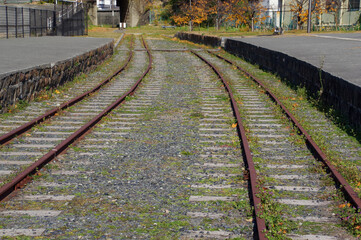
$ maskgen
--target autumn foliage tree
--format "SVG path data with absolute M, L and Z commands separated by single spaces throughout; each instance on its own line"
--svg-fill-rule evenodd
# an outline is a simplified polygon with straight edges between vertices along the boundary
M 226 1 L 222 0 L 210 0 L 208 4 L 208 12 L 211 16 L 211 17 L 214 21 L 216 29 L 218 30 L 221 23 L 225 18 L 226 8 Z
M 242 24 L 245 24 L 246 22 L 246 13 L 247 9 L 246 2 L 241 0 L 230 0 L 225 3 L 226 7 L 226 11 L 227 15 L 226 20 L 235 22 L 236 27 Z
M 252 28 L 252 32 L 254 29 L 254 24 L 258 23 L 262 23 L 268 18 L 263 14 L 266 10 L 266 9 L 259 0 L 253 0 L 252 1 L 248 1 L 248 5 L 247 14 L 248 19 L 247 22 L 248 26 Z
M 262 5 L 260 1 L 254 0 L 246 1 L 248 0 L 229 0 L 225 3 L 226 5 L 226 9 L 227 17 L 226 19 L 230 21 L 234 21 L 237 28 L 240 25 L 244 24 L 248 26 L 253 29 L 253 27 L 254 23 L 265 20 L 265 17 L 260 16 L 263 10 L 264 10 Z
M 191 21 L 192 22 L 199 25 L 207 20 L 208 22 L 212 21 L 215 23 L 217 30 L 222 20 L 233 21 L 237 27 L 241 25 L 247 25 L 251 27 L 253 23 L 263 20 L 257 16 L 262 12 L 262 6 L 259 0 L 191 0 L 191 2 L 186 1 L 180 6 L 180 10 L 178 13 L 174 14 L 172 18 L 177 25 L 182 25 L 186 24 Z
M 181 11 L 177 14 L 176 14 L 172 17 L 174 21 L 177 25 L 183 25 L 192 21 L 192 23 L 198 24 L 198 25 L 202 23 L 203 21 L 207 20 L 208 15 L 206 3 L 207 3 L 207 0 L 194 0 L 189 3 L 185 2 L 180 7 Z
M 293 0 L 295 1 L 290 4 L 291 10 L 294 14 L 294 15 L 297 20 L 297 29 L 298 29 L 302 28 L 303 24 L 307 21 L 308 17 L 308 13 L 307 4 L 308 0 Z
M 332 14 L 334 18 L 335 25 L 337 26 L 339 25 L 339 21 L 340 15 L 342 4 L 345 1 L 343 0 L 326 0 L 326 10 L 327 12 Z
M 308 20 L 308 11 L 309 0 L 295 0 L 290 4 L 291 10 L 292 13 L 293 11 L 294 16 L 297 21 L 297 29 L 301 29 L 303 26 Z M 315 14 L 316 18 L 320 18 L 320 14 L 322 14 L 325 10 L 324 6 L 322 6 L 322 4 L 321 0 L 311 0 L 313 1 L 313 5 L 311 9 L 311 14 Z

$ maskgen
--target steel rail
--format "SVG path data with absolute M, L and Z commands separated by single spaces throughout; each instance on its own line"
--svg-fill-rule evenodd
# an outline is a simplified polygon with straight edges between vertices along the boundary
M 217 49 L 213 50 L 199 49 L 190 49 L 186 48 L 184 49 L 152 49 L 153 52 L 159 51 L 160 52 L 182 52 L 199 51 L 212 51 L 216 52 L 221 51 Z M 140 49 L 136 49 L 133 51 L 144 51 L 146 50 Z
M 143 46 L 148 50 L 147 53 L 149 60 L 148 66 L 141 77 L 135 83 L 130 90 L 129 90 L 99 114 L 59 144 L 18 175 L 10 182 L 4 185 L 0 189 L 0 202 L 14 191 L 25 183 L 31 181 L 31 176 L 35 174 L 43 167 L 69 147 L 70 145 L 83 136 L 93 127 L 105 116 L 110 113 L 113 109 L 117 107 L 122 103 L 123 103 L 127 96 L 133 95 L 135 91 L 140 84 L 143 79 L 147 74 L 150 70 L 152 65 L 152 56 L 143 38 Z
M 255 82 L 264 89 L 265 93 L 283 110 L 286 115 L 297 129 L 299 130 L 301 135 L 305 136 L 307 146 L 310 148 L 315 157 L 325 164 L 326 168 L 330 171 L 333 177 L 336 182 L 341 188 L 344 193 L 353 206 L 358 209 L 361 209 L 361 200 L 353 189 L 340 173 L 338 172 L 336 168 L 328 159 L 321 149 L 307 132 L 301 125 L 298 121 L 286 107 L 282 103 L 261 81 L 241 67 L 235 63 L 228 59 L 220 55 L 209 52 L 209 53 L 214 55 L 219 58 L 236 67 L 243 72 L 248 76 Z
M 212 68 L 212 69 L 217 75 L 221 80 L 230 98 L 233 111 L 235 117 L 237 122 L 237 132 L 241 139 L 241 145 L 243 149 L 246 160 L 247 167 L 248 167 L 250 183 L 251 191 L 251 197 L 253 202 L 254 208 L 254 213 L 256 225 L 257 239 L 261 240 L 268 239 L 265 237 L 266 229 L 266 225 L 264 219 L 260 218 L 261 210 L 261 199 L 257 196 L 259 192 L 258 186 L 258 180 L 256 171 L 252 156 L 246 135 L 246 131 L 245 131 L 237 104 L 229 85 L 225 80 L 222 75 L 214 65 L 213 65 L 204 58 L 192 50 L 191 52 L 195 55 Z
M 35 118 L 27 123 L 24 124 L 17 128 L 12 130 L 4 135 L 0 136 L 0 146 L 1 146 L 9 142 L 18 136 L 29 130 L 33 127 L 39 124 L 52 117 L 57 113 L 61 111 L 66 109 L 82 100 L 89 95 L 98 91 L 104 86 L 109 83 L 112 79 L 125 69 L 131 60 L 133 56 L 133 38 L 130 44 L 130 50 L 128 58 L 126 62 L 111 75 L 107 77 L 107 78 L 92 89 L 66 102 L 62 104 L 58 107 L 52 109 L 40 116 Z

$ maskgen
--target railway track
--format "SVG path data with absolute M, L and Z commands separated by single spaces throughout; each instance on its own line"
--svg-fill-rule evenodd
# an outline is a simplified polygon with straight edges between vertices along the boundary
M 83 79 L 87 76 L 87 80 L 85 83 L 73 86 L 72 82 L 66 86 L 74 91 L 69 91 L 65 94 L 61 94 L 61 88 L 51 93 L 46 93 L 39 96 L 38 101 L 34 102 L 31 107 L 28 108 L 13 116 L 16 119 L 11 119 L 5 116 L 0 129 L 0 144 L 3 145 L 30 129 L 34 126 L 57 114 L 58 112 L 67 108 L 80 101 L 91 94 L 94 93 L 109 82 L 109 81 L 126 67 L 132 57 L 132 52 L 131 50 L 126 62 L 121 67 L 107 64 L 104 70 L 113 72 L 112 76 L 100 76 L 88 77 L 87 75 L 83 74 L 80 81 L 84 81 Z M 124 55 L 126 53 L 115 54 L 119 61 L 123 61 Z M 118 39 L 117 44 L 123 39 L 124 35 L 123 35 Z M 99 79 L 106 78 L 99 83 Z M 131 45 L 129 49 L 133 49 Z
M 6 145 L 2 150 L 1 155 L 7 159 L 2 161 L 5 170 L 2 170 L 3 175 L 17 173 L 20 166 L 25 166 L 30 165 L 12 181 L 4 184 L 0 190 L 2 200 L 30 179 L 31 175 L 33 175 L 50 161 L 57 157 L 60 153 L 64 151 L 73 143 L 87 132 L 105 116 L 115 108 L 134 92 L 141 80 L 150 69 L 151 63 L 151 59 L 147 69 L 143 74 L 142 78 L 134 84 L 133 79 L 127 79 L 119 78 L 111 82 L 110 86 L 105 86 L 122 71 L 123 71 L 132 58 L 134 52 L 130 51 L 128 59 L 124 65 L 118 69 L 110 76 L 92 89 L 50 111 L 19 127 L 1 137 L 3 144 L 7 143 L 33 127 L 47 119 L 52 117 L 52 121 L 42 125 L 37 129 L 31 132 L 16 141 Z M 44 152 L 48 152 L 34 163 L 31 161 L 24 161 L 22 157 L 28 158 L 30 156 L 41 156 Z M 140 52 L 135 60 L 141 63 L 146 59 Z M 98 92 L 98 94 L 81 102 L 86 96 Z M 131 74 L 139 74 L 139 72 L 135 72 Z
M 262 180 L 266 193 L 268 188 L 276 191 L 265 194 L 277 194 L 275 201 L 285 209 L 283 211 L 287 218 L 299 226 L 295 233 L 289 233 L 288 237 L 295 239 L 345 239 L 352 238 L 336 226 L 339 221 L 329 206 L 336 204 L 332 202 L 333 197 L 337 195 L 335 185 L 329 183 L 325 185 L 326 172 L 322 171 L 323 165 L 316 162 L 320 160 L 324 165 L 327 172 L 331 172 L 330 178 L 335 178 L 336 186 L 340 186 L 346 197 L 356 209 L 360 207 L 360 200 L 352 188 L 335 168 L 301 125 L 275 96 L 261 82 L 231 61 L 213 53 L 208 59 L 215 61 L 214 56 L 230 64 L 227 69 L 236 66 L 241 72 L 237 81 L 234 70 L 228 70 L 227 76 L 239 98 L 238 104 L 242 110 L 244 121 L 248 129 L 248 138 L 255 142 L 252 152 L 259 170 L 259 175 L 263 176 Z M 306 145 L 301 145 L 291 141 L 289 137 L 298 132 L 303 135 Z M 311 224 L 317 226 L 319 230 L 312 234 L 296 234 L 304 229 L 313 232 L 306 227 Z M 296 128 L 295 132 L 287 122 L 280 119 L 280 114 L 286 115 Z M 227 68 L 222 62 L 216 61 L 219 69 Z M 256 87 L 249 84 L 252 79 L 256 82 Z M 268 220 L 268 224 L 269 228 L 271 220 Z M 269 96 L 270 100 L 263 97 Z
M 150 37 L 147 42 L 153 51 L 154 64 L 137 93 L 108 115 L 88 135 L 77 141 L 67 150 L 34 176 L 34 180 L 0 205 L 1 236 L 44 236 L 50 239 L 113 239 L 148 238 L 187 239 L 225 239 L 230 238 L 253 239 L 265 239 L 277 231 L 276 236 L 287 236 L 293 239 L 354 239 L 340 227 L 338 218 L 331 213 L 332 196 L 337 191 L 333 183 L 325 184 L 325 179 L 329 178 L 317 160 L 303 144 L 295 144 L 298 140 L 288 122 L 282 119 L 282 113 L 258 87 L 253 85 L 246 75 L 212 54 L 200 49 L 191 54 L 183 45 Z M 29 140 L 15 140 L 3 147 L 9 153 L 28 149 L 38 149 L 37 144 L 45 145 L 45 140 L 51 136 L 58 141 L 73 131 L 72 125 L 79 126 L 98 113 L 97 106 L 105 106 L 109 96 L 126 92 L 142 73 L 138 66 L 146 66 L 146 51 L 142 50 L 138 39 L 135 44 L 134 62 L 106 87 L 85 101 L 62 112 L 36 130 L 24 133 Z M 6 161 L 16 163 L 27 158 L 25 154 L 19 156 L 8 154 Z M 279 206 L 283 210 L 271 214 L 265 207 Z M 267 194 L 274 194 L 272 205 L 268 202 Z M 59 128 L 53 127 L 58 121 L 63 127 Z M 55 143 L 44 148 L 54 148 Z M 286 224 L 286 219 L 294 224 Z M 36 136 L 41 131 L 44 135 Z M 251 204 L 250 199 L 257 201 Z M 17 144 L 21 147 L 12 147 Z
M 132 50 L 129 52 L 129 56 L 124 65 L 120 67 L 112 74 L 95 86 L 90 90 L 88 89 L 97 82 L 94 78 L 86 83 L 88 84 L 79 88 L 81 89 L 76 89 L 76 91 L 86 89 L 85 92 L 69 100 L 64 102 L 64 98 L 52 100 L 51 104 L 56 107 L 52 108 L 54 109 L 48 110 L 48 106 L 44 106 L 44 103 L 36 105 L 28 112 L 26 111 L 21 114 L 23 115 L 17 115 L 16 117 L 21 119 L 13 120 L 8 120 L 4 121 L 2 126 L 2 131 L 12 128 L 14 129 L 7 133 L 0 136 L 0 144 L 4 145 L 20 135 L 46 120 L 56 115 L 61 111 L 66 109 L 81 101 L 85 98 L 98 91 L 105 86 L 115 77 L 122 71 L 124 70 L 131 60 L 133 56 Z M 42 112 L 46 112 L 35 118 L 32 114 L 38 115 Z M 50 102 L 44 102 L 45 104 L 50 105 Z M 132 42 L 131 43 L 130 49 L 132 49 Z M 34 118 L 29 121 L 27 120 L 30 118 Z M 69 96 L 66 96 L 67 99 Z M 17 125 L 22 124 L 19 126 Z

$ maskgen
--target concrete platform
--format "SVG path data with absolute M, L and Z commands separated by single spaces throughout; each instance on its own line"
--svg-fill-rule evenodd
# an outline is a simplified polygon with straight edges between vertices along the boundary
M 322 69 L 332 75 L 350 82 L 358 86 L 361 86 L 361 33 L 344 33 L 342 34 L 325 34 L 295 35 L 253 37 L 241 38 L 230 38 L 264 48 L 279 52 L 306 62 L 319 68 L 322 66 Z
M 112 42 L 114 39 L 102 38 L 74 37 L 59 37 L 55 36 L 53 37 L 40 37 L 22 38 L 0 39 L 0 75 L 7 75 L 15 72 L 24 71 L 38 67 L 51 67 L 57 63 L 65 61 L 86 53 L 96 49 Z
M 226 39 L 224 44 L 226 51 L 241 57 L 267 71 L 272 72 L 296 86 L 300 86 L 305 87 L 310 94 L 324 104 L 336 110 L 348 119 L 348 123 L 356 128 L 361 129 L 361 33 L 319 34 L 284 36 L 273 36 L 238 38 L 232 38 Z
M 0 39 L 0 113 L 6 112 L 9 106 L 13 105 L 20 100 L 30 101 L 46 88 L 54 88 L 74 79 L 79 74 L 89 72 L 106 59 L 113 54 L 113 39 L 92 38 L 78 37 L 33 37 L 25 38 Z

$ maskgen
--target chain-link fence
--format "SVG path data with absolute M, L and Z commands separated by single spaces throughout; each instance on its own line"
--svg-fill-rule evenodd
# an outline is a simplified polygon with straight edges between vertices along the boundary
M 311 30 L 315 31 L 343 30 L 361 30 L 360 15 L 361 17 L 361 10 L 351 10 L 348 8 L 341 8 L 336 11 L 328 11 L 324 10 L 319 14 L 312 14 Z M 271 9 L 262 12 L 259 16 L 259 20 L 256 24 L 256 29 L 273 29 L 280 26 L 285 30 L 303 29 L 307 29 L 307 18 L 302 21 L 298 17 L 297 13 L 291 11 L 289 6 L 284 6 L 284 10 L 282 12 Z M 263 18 L 261 21 L 261 16 Z
M 226 11 L 218 13 L 219 15 L 213 14 L 206 17 L 208 18 L 199 24 L 194 24 L 194 30 L 205 31 L 209 30 L 212 31 L 216 29 L 217 16 L 219 22 L 220 30 L 228 32 L 233 32 L 241 30 L 248 31 L 252 30 L 252 25 L 255 31 L 271 31 L 281 26 L 284 31 L 299 29 L 307 29 L 308 13 L 308 5 L 306 0 L 304 6 L 292 7 L 290 3 L 297 1 L 293 0 L 283 0 L 277 2 L 279 3 L 287 1 L 287 3 L 282 5 L 281 12 L 279 7 L 265 8 L 263 4 L 260 8 L 247 10 L 243 15 L 239 14 L 235 17 L 229 18 Z M 312 1 L 311 30 L 316 31 L 343 30 L 361 30 L 361 0 L 341 0 L 343 8 L 326 9 L 328 4 L 316 7 L 315 1 Z M 184 31 L 189 30 L 189 22 L 185 22 L 181 25 L 177 25 L 172 19 L 171 15 L 162 20 L 162 14 L 154 14 L 154 11 L 149 11 L 152 17 L 149 18 L 151 23 L 162 25 L 174 24 L 177 29 Z M 271 0 L 263 0 L 262 3 L 270 5 Z M 326 0 L 326 2 L 333 2 L 337 0 Z M 299 15 L 296 10 L 301 12 Z M 254 16 L 253 20 L 250 16 Z

